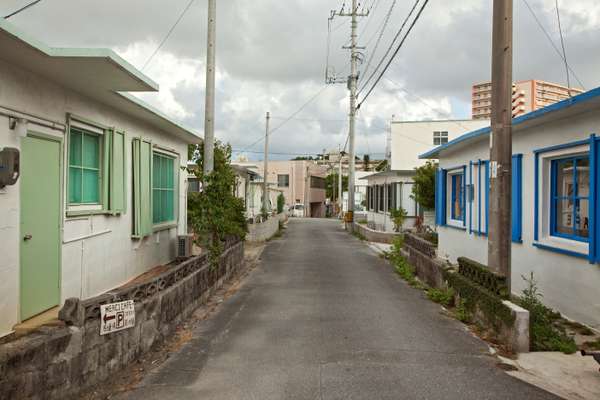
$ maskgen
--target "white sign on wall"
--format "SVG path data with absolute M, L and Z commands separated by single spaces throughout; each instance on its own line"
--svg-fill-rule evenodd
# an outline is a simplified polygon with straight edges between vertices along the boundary
M 101 313 L 100 335 L 108 334 L 136 326 L 135 325 L 135 308 L 133 299 L 121 302 L 102 305 L 100 309 Z

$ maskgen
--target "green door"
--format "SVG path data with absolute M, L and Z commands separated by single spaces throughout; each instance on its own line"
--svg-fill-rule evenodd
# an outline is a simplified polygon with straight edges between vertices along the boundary
M 59 305 L 60 297 L 59 289 L 60 253 L 60 161 L 61 147 L 60 142 L 29 136 L 21 139 L 21 166 L 20 184 L 21 188 L 20 241 L 20 265 L 21 270 L 20 299 L 21 321 Z

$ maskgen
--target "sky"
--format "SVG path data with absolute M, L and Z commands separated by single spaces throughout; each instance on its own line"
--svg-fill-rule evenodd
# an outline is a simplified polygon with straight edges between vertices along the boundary
M 349 52 L 341 48 L 349 41 L 350 18 L 336 17 L 331 23 L 332 32 L 328 46 L 328 18 L 332 9 L 339 10 L 345 0 L 217 0 L 216 138 L 232 145 L 236 156 L 241 154 L 252 160 L 262 159 L 266 111 L 271 113 L 270 159 L 288 159 L 298 155 L 311 155 L 344 146 L 348 132 L 348 92 L 344 84 L 324 85 L 328 47 L 330 69 L 342 77 L 349 72 Z M 179 24 L 144 70 L 143 67 L 191 0 L 44 0 L 8 21 L 53 47 L 109 47 L 161 85 L 159 92 L 136 95 L 203 135 L 204 117 L 207 0 L 194 0 Z M 430 0 L 420 19 L 384 76 L 360 110 L 357 125 L 356 150 L 359 155 L 367 153 L 374 159 L 382 158 L 390 120 L 410 120 L 470 118 L 470 94 L 473 83 L 490 80 L 492 0 Z M 561 0 L 559 6 L 568 62 L 578 79 L 571 75 L 572 86 L 591 89 L 600 85 L 600 42 L 600 3 L 595 0 Z M 539 79 L 565 84 L 567 80 L 564 63 L 527 8 L 525 0 L 514 0 L 514 80 Z M 413 4 L 413 0 L 359 0 L 361 9 L 370 10 L 369 16 L 358 20 L 359 44 L 365 46 L 360 70 L 363 75 L 371 57 L 370 72 L 378 64 Z M 554 0 L 526 0 L 556 46 L 560 50 L 560 37 Z M 0 15 L 5 15 L 26 4 L 31 0 L 3 0 L 0 4 Z M 386 15 L 391 10 L 389 22 L 376 46 Z M 285 119 L 300 110 L 291 121 Z

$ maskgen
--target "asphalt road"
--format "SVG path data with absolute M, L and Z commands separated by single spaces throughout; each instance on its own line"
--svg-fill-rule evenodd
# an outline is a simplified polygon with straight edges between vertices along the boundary
M 269 243 L 262 256 L 262 261 L 239 291 L 225 302 L 219 311 L 194 331 L 194 338 L 157 370 L 149 374 L 137 388 L 119 398 L 147 400 L 160 399 L 259 399 L 441 399 L 558 399 L 552 395 L 509 376 L 500 369 L 484 343 L 467 332 L 462 324 L 442 315 L 439 306 L 427 300 L 422 293 L 409 287 L 396 276 L 389 264 L 375 255 L 366 245 L 341 230 L 338 222 L 329 220 L 301 219 L 291 221 L 283 238 Z

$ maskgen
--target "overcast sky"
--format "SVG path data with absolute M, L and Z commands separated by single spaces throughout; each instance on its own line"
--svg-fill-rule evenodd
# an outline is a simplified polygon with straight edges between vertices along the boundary
M 217 66 L 216 137 L 241 151 L 264 136 L 264 115 L 267 110 L 273 116 L 272 127 L 276 127 L 312 97 L 321 92 L 297 117 L 272 134 L 271 148 L 277 158 L 290 158 L 294 154 L 312 154 L 343 145 L 347 134 L 348 93 L 344 85 L 331 85 L 323 89 L 327 44 L 327 19 L 331 9 L 339 9 L 344 0 L 217 0 Z M 473 83 L 490 79 L 491 13 L 492 0 L 430 0 L 428 6 L 386 75 L 360 111 L 357 133 L 357 154 L 370 153 L 372 159 L 383 157 L 386 129 L 393 114 L 397 120 L 413 120 L 447 118 L 470 118 L 470 90 Z M 140 70 L 190 0 L 44 0 L 9 21 L 51 46 L 110 47 Z M 139 95 L 145 100 L 201 133 L 204 125 L 204 96 L 207 0 L 196 0 L 169 39 L 144 71 L 160 85 L 160 92 Z M 600 4 L 597 0 L 561 0 L 559 4 L 569 63 L 587 90 L 600 85 Z M 564 64 L 521 0 L 515 0 L 514 80 L 538 79 L 567 83 Z M 384 18 L 394 0 L 361 0 L 366 9 L 372 6 L 371 15 L 359 21 L 360 45 L 366 45 L 364 69 L 373 49 Z M 349 40 L 350 25 L 349 18 L 336 18 L 332 23 L 330 63 L 341 76 L 347 70 L 349 54 L 340 48 Z M 557 46 L 560 42 L 554 0 L 527 0 Z M 377 63 L 412 5 L 413 0 L 398 0 L 373 62 Z M 1 0 L 0 11 L 3 16 L 31 0 Z M 260 140 L 246 153 L 252 159 L 259 159 L 263 144 Z

